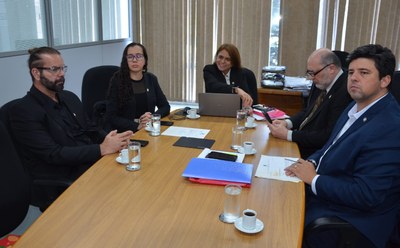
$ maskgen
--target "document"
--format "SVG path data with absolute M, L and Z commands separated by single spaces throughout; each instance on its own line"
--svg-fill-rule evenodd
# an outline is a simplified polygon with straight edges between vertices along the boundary
M 294 163 L 293 161 L 297 161 L 298 159 L 299 158 L 287 157 L 270 156 L 262 155 L 255 175 L 257 177 L 263 178 L 274 179 L 284 181 L 294 182 L 298 182 L 302 181 L 299 178 L 286 176 L 284 169 Z
M 201 138 L 205 138 L 205 137 L 209 132 L 211 130 L 207 129 L 190 128 L 184 127 L 174 126 L 170 126 L 169 128 L 164 131 L 161 135 L 171 136 L 182 137 Z

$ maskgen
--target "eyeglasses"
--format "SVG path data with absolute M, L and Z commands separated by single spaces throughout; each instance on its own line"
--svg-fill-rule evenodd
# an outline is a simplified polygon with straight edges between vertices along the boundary
M 64 65 L 65 66 L 57 67 L 59 66 L 43 67 L 35 67 L 38 69 L 42 70 L 46 70 L 54 74 L 57 74 L 61 72 L 61 71 L 66 72 L 67 72 L 67 70 L 68 66 Z
M 333 64 L 334 63 L 329 63 L 331 64 L 328 64 L 321 69 L 315 72 L 308 70 L 306 72 L 306 76 L 309 78 L 313 78 L 319 73 L 329 66 Z
M 137 61 L 143 60 L 144 56 L 143 54 L 138 53 L 136 54 L 130 54 L 126 55 L 127 60 L 130 61 L 134 61 L 135 58 Z

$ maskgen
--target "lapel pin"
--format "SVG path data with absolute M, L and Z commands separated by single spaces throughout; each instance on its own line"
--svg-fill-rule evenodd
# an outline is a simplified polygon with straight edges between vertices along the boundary
M 364 117 L 363 120 L 363 122 L 366 122 L 367 121 L 367 117 Z

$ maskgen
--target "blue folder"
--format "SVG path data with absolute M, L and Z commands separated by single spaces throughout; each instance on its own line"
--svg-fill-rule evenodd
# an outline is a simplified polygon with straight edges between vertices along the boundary
M 215 180 L 240 183 L 251 184 L 253 165 L 251 164 L 241 163 L 222 160 L 217 159 L 199 158 L 193 158 L 189 163 L 186 168 L 182 175 L 183 177 L 192 178 L 197 178 Z

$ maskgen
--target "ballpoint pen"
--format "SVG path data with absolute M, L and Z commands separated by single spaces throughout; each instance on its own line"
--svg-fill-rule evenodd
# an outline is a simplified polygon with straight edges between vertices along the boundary
M 288 161 L 296 163 L 299 161 L 297 160 L 292 159 L 288 158 L 285 158 L 286 161 Z

